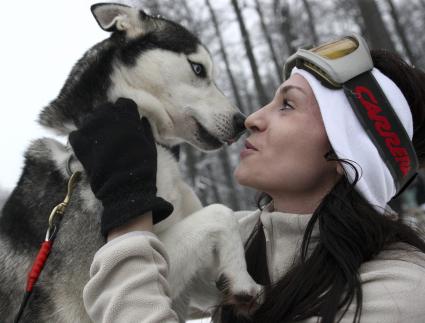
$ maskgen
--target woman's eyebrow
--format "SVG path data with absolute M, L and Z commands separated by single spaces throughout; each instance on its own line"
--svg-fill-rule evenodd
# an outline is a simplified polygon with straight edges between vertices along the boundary
M 293 85 L 288 85 L 286 86 L 280 87 L 279 90 L 280 94 L 286 94 L 289 90 L 296 89 L 300 91 L 304 94 L 305 94 L 304 90 L 301 87 Z

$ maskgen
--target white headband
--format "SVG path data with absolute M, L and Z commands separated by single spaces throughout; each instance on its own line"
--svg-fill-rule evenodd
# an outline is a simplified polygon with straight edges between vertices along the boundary
M 360 178 L 355 187 L 375 208 L 382 215 L 387 204 L 396 193 L 394 180 L 390 172 L 375 146 L 358 120 L 347 98 L 342 89 L 334 90 L 324 87 L 316 77 L 306 71 L 295 67 L 292 71 L 291 75 L 296 73 L 304 77 L 308 82 L 314 93 L 319 106 L 324 124 L 330 143 L 338 158 L 351 160 L 359 173 Z M 395 83 L 377 69 L 373 68 L 372 73 L 405 128 L 410 139 L 413 135 L 413 120 L 407 100 Z M 350 182 L 353 183 L 355 176 L 354 170 L 348 165 L 342 163 Z

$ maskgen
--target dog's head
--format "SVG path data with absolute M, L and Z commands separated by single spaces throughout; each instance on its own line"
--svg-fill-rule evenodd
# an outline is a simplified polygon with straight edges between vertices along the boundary
M 194 35 L 178 24 L 161 17 L 153 17 L 140 10 L 119 4 L 105 3 L 92 5 L 91 10 L 101 28 L 112 33 L 110 37 L 88 50 L 74 67 L 60 93 L 40 114 L 40 123 L 63 134 L 67 134 L 79 126 L 83 118 L 101 103 L 107 101 L 114 102 L 119 96 L 133 99 L 138 105 L 140 114 L 145 116 L 150 120 L 155 136 L 159 142 L 171 146 L 185 141 L 203 150 L 218 149 L 222 144 L 234 142 L 244 129 L 244 116 L 230 102 L 217 87 L 214 81 L 213 64 L 209 52 Z

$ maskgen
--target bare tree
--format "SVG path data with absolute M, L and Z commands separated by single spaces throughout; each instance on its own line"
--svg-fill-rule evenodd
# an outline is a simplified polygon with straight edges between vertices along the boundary
M 391 17 L 392 17 L 396 30 L 405 50 L 406 54 L 408 58 L 412 64 L 417 64 L 414 54 L 413 54 L 406 36 L 403 26 L 401 25 L 400 18 L 392 0 L 386 0 L 388 5 L 390 8 Z
M 377 6 L 375 0 L 357 0 L 358 5 L 364 21 L 366 28 L 366 34 L 368 37 L 370 46 L 373 48 L 384 48 L 389 50 L 395 52 L 395 48 L 388 31 L 385 25 L 378 7 Z
M 240 205 L 239 200 L 238 191 L 236 187 L 233 175 L 233 169 L 232 169 L 229 156 L 230 154 L 226 146 L 220 149 L 219 156 L 223 169 L 225 182 L 228 189 L 228 196 L 229 204 L 231 208 L 236 210 L 240 209 Z
M 206 189 L 212 193 L 213 197 L 213 199 L 208 201 L 205 199 L 204 205 L 214 203 L 222 203 L 222 199 L 220 196 L 217 183 L 214 181 L 211 182 L 211 179 L 215 178 L 214 176 L 214 172 L 212 168 L 211 163 L 207 163 L 206 167 L 209 181 L 206 184 Z
M 234 98 L 238 107 L 246 114 L 247 112 L 242 100 L 240 96 L 240 91 L 235 81 L 232 70 L 230 69 L 230 65 L 224 42 L 219 25 L 215 12 L 209 0 L 204 0 L 209 10 L 215 31 L 217 38 L 219 42 L 221 56 L 225 64 L 226 72 L 230 82 Z
M 178 0 L 181 2 L 182 6 L 184 9 L 186 13 L 186 18 L 188 21 L 189 27 L 190 25 L 193 29 L 191 31 L 196 33 L 197 29 L 195 28 L 196 26 L 196 24 L 193 18 L 192 12 L 186 0 Z
M 318 38 L 315 27 L 315 19 L 312 12 L 310 4 L 308 1 L 309 0 L 302 0 L 308 16 L 308 24 L 310 32 L 312 37 L 313 43 L 317 45 L 318 43 Z
M 260 23 L 263 34 L 265 38 L 270 51 L 271 56 L 274 66 L 277 78 L 279 82 L 282 80 L 281 71 L 281 67 L 277 58 L 276 51 L 269 31 L 267 26 L 265 22 L 264 16 L 261 5 L 259 0 L 255 0 L 255 4 L 258 15 L 260 19 Z
M 259 105 L 256 99 L 255 98 L 255 94 L 252 94 L 252 92 L 249 88 L 247 79 L 247 76 L 242 73 L 240 73 L 237 77 L 239 81 L 241 92 L 242 98 L 248 111 L 248 114 L 255 112 L 258 109 Z
M 295 38 L 292 30 L 292 20 L 289 6 L 286 0 L 282 1 L 281 5 L 279 4 L 280 0 L 275 0 L 273 5 L 274 7 L 274 12 L 276 13 L 280 12 L 281 28 L 281 33 L 283 37 L 289 53 L 294 53 L 297 49 L 293 46 Z
M 367 38 L 367 35 L 365 23 L 362 16 L 360 9 L 356 4 L 357 4 L 355 0 L 346 0 L 342 2 L 345 4 L 343 5 L 350 7 L 354 7 L 355 5 L 356 10 L 353 11 L 354 20 L 359 27 L 360 29 L 360 33 L 363 37 Z
M 237 18 L 238 23 L 243 41 L 243 43 L 249 62 L 253 76 L 258 98 L 260 104 L 266 104 L 268 101 L 268 97 L 264 88 L 259 72 L 258 66 L 253 50 L 249 36 L 249 34 L 246 28 L 244 20 L 242 16 L 242 13 L 239 7 L 237 0 L 231 0 L 231 3 Z
M 196 168 L 197 160 L 196 151 L 193 147 L 188 144 L 183 144 L 179 146 L 181 146 L 183 151 L 182 151 L 185 155 L 186 159 L 185 163 L 186 167 L 186 178 L 188 179 L 190 187 L 195 187 L 197 174 L 198 173 Z

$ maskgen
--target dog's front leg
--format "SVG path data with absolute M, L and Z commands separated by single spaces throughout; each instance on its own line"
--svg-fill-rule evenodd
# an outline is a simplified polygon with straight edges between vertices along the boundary
M 220 288 L 230 303 L 248 303 L 261 291 L 261 287 L 254 282 L 247 272 L 243 246 L 237 221 L 232 210 L 222 205 L 216 204 L 207 207 L 187 217 L 182 221 L 160 234 L 160 238 L 166 246 L 170 259 L 170 267 L 169 280 L 171 288 L 171 293 L 173 300 L 189 296 L 192 304 L 207 311 L 210 307 L 220 303 L 223 297 L 216 285 Z

